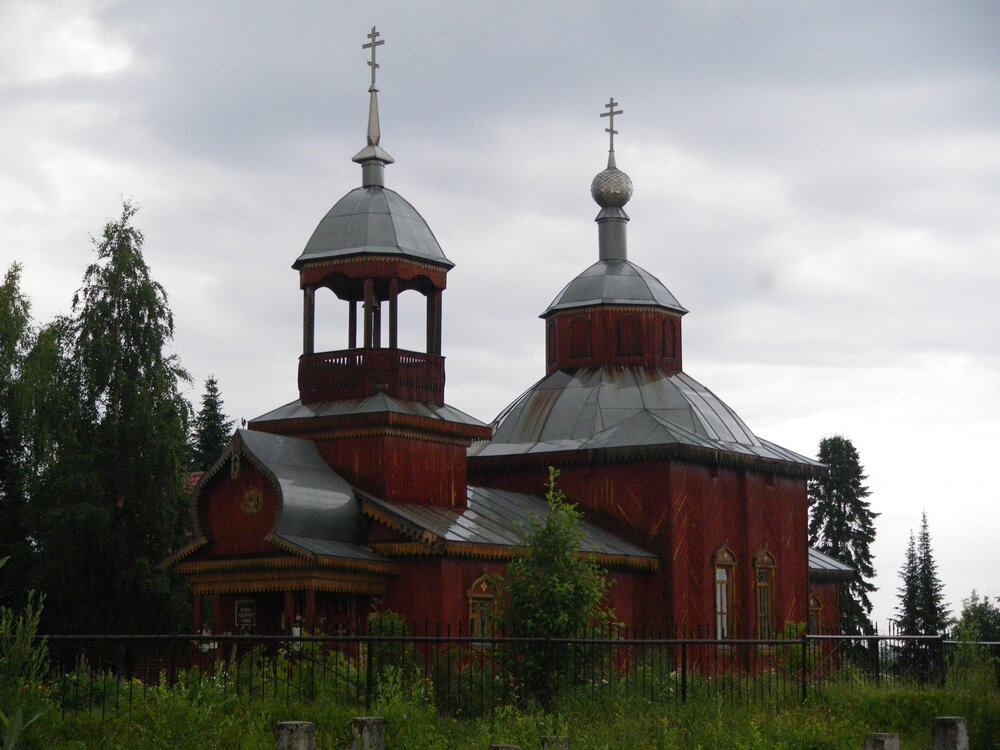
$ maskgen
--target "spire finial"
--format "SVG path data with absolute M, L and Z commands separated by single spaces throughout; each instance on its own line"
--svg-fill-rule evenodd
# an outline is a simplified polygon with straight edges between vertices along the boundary
M 367 37 L 370 41 L 363 44 L 362 49 L 371 49 L 371 57 L 367 64 L 371 69 L 370 98 L 367 134 L 367 145 L 352 160 L 362 165 L 362 180 L 364 186 L 384 186 L 384 165 L 393 163 L 393 159 L 380 146 L 380 129 L 376 77 L 376 72 L 379 67 L 376 54 L 377 47 L 385 44 L 374 25 Z
M 609 169 L 616 167 L 614 152 L 614 136 L 618 131 L 614 129 L 614 119 L 615 115 L 623 114 L 623 110 L 615 110 L 615 107 L 620 105 L 614 101 L 613 97 L 611 97 L 608 104 L 604 105 L 608 112 L 604 112 L 599 116 L 609 118 L 609 127 L 604 130 L 610 134 L 610 140 L 608 164 Z

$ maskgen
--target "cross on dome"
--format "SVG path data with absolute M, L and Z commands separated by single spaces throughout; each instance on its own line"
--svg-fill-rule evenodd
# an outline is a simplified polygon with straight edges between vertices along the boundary
M 376 84 L 376 70 L 380 67 L 376 61 L 376 47 L 385 44 L 385 40 L 377 40 L 380 35 L 375 26 L 373 26 L 370 33 L 367 36 L 371 41 L 362 45 L 362 49 L 371 49 L 371 60 L 367 62 L 371 69 L 371 88 L 375 90 Z
M 609 110 L 600 114 L 600 117 L 609 117 L 609 127 L 604 130 L 610 134 L 609 156 L 608 167 L 611 168 L 615 167 L 614 152 L 614 135 L 618 133 L 614 128 L 614 119 L 615 115 L 623 114 L 623 110 L 616 110 L 615 107 L 620 105 L 614 101 L 613 97 L 611 97 L 608 104 L 604 107 Z

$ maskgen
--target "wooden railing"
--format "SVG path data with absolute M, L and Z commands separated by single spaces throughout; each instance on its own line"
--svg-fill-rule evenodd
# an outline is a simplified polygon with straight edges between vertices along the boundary
M 395 349 L 354 349 L 305 355 L 299 357 L 298 382 L 301 401 L 307 403 L 365 398 L 382 392 L 399 399 L 439 405 L 444 404 L 444 357 Z

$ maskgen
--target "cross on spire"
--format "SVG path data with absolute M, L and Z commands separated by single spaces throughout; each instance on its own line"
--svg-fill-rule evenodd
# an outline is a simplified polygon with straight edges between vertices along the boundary
M 386 41 L 377 39 L 380 35 L 375 26 L 373 26 L 370 33 L 367 36 L 371 41 L 362 45 L 362 49 L 371 49 L 371 60 L 367 62 L 371 69 L 371 87 L 373 90 L 376 86 L 376 70 L 380 67 L 376 61 L 376 50 L 377 46 L 384 45 Z
M 613 166 L 614 156 L 614 135 L 618 133 L 614 128 L 614 119 L 615 115 L 623 114 L 622 110 L 616 110 L 615 107 L 620 105 L 614 101 L 613 97 L 611 97 L 608 104 L 604 105 L 608 111 L 600 114 L 600 117 L 609 117 L 609 127 L 604 130 L 610 134 L 609 159 L 609 167 Z

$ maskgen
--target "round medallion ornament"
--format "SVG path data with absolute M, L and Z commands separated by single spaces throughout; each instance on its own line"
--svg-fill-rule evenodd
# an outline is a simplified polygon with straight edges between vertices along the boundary
M 261 511 L 263 504 L 263 497 L 261 491 L 255 488 L 246 491 L 242 497 L 240 503 L 241 508 L 244 513 L 249 516 L 253 516 Z

